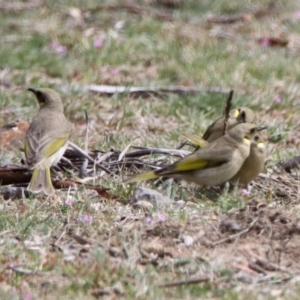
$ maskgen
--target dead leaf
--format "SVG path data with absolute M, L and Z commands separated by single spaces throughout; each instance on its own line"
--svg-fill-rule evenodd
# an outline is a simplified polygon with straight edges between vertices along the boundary
M 0 148 L 4 148 L 7 149 L 23 147 L 25 137 L 29 127 L 29 123 L 26 121 L 15 121 L 17 122 L 10 123 L 5 125 L 0 128 Z
M 257 43 L 263 46 L 268 47 L 273 47 L 277 46 L 282 47 L 286 47 L 288 45 L 289 41 L 285 39 L 270 37 L 262 37 L 257 39 Z

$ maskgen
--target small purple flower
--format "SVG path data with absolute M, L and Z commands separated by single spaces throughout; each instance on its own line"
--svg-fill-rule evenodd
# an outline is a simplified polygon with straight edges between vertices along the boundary
M 66 46 L 60 45 L 56 48 L 56 52 L 62 54 L 67 52 L 67 50 Z
M 92 223 L 92 216 L 88 215 L 85 215 L 77 217 L 77 219 L 75 219 L 79 222 L 86 223 Z
M 158 221 L 161 222 L 165 222 L 167 220 L 166 216 L 159 214 L 157 217 Z
M 52 41 L 51 46 L 52 49 L 56 49 L 59 45 L 60 44 L 56 41 Z
M 51 43 L 51 47 L 56 53 L 63 54 L 67 52 L 67 50 L 66 46 L 61 45 L 58 41 L 54 41 Z
M 84 215 L 83 218 L 83 222 L 88 223 L 92 223 L 92 216 L 88 215 Z
M 300 19 L 300 11 L 296 11 L 294 15 L 295 20 L 296 19 Z
M 247 189 L 242 189 L 242 194 L 246 196 L 249 195 L 250 195 L 250 191 Z
M 147 224 L 152 224 L 153 221 L 151 217 L 147 217 L 146 216 L 145 221 Z
M 260 43 L 261 45 L 266 47 L 270 46 L 270 42 L 268 38 L 262 38 L 261 40 L 260 38 Z
M 111 74 L 113 75 L 117 75 L 119 73 L 119 69 L 115 68 L 111 70 Z
M 66 201 L 65 199 L 65 205 L 70 207 L 74 204 L 73 203 L 71 199 L 67 199 Z
M 26 293 L 24 296 L 24 300 L 32 300 L 33 299 L 33 295 L 30 293 Z
M 279 95 L 276 95 L 274 98 L 274 100 L 275 102 L 280 103 L 282 99 L 281 98 Z
M 104 40 L 105 39 L 95 39 L 93 43 L 93 46 L 96 48 L 101 48 L 103 46 Z

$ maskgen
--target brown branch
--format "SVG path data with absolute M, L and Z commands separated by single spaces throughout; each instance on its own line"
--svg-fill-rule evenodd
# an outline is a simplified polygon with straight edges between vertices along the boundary
M 267 272 L 260 266 L 254 262 L 249 262 L 248 265 L 248 267 L 256 272 L 261 273 L 264 275 L 267 275 Z
M 253 220 L 248 227 L 240 232 L 238 232 L 238 233 L 225 238 L 218 241 L 213 244 L 215 246 L 221 244 L 225 242 L 233 241 L 233 240 L 238 238 L 242 235 L 250 231 L 250 230 L 255 224 L 258 220 L 258 218 L 257 218 Z
M 206 282 L 208 282 L 210 281 L 209 277 L 205 276 L 197 278 L 196 278 L 179 281 L 176 281 L 162 284 L 158 285 L 159 288 L 176 287 L 184 285 L 195 284 Z
M 246 14 L 230 15 L 219 15 L 213 16 L 207 19 L 206 22 L 210 24 L 231 24 L 239 22 L 250 22 L 252 19 L 253 18 L 251 14 L 247 13 L 249 14 L 244 13 Z
M 291 173 L 291 170 L 295 168 L 299 169 L 300 165 L 300 156 L 297 156 L 293 158 L 283 162 L 278 163 L 277 166 L 278 166 L 284 169 L 286 172 Z
M 218 87 L 211 87 L 207 88 L 203 87 L 187 87 L 183 86 L 161 87 L 155 87 L 151 88 L 143 87 L 118 86 L 104 85 L 86 85 L 82 86 L 78 85 L 70 86 L 76 90 L 87 91 L 99 94 L 105 96 L 112 96 L 116 94 L 126 94 L 134 98 L 142 97 L 143 98 L 148 98 L 154 95 L 158 97 L 164 97 L 169 94 L 174 94 L 186 96 L 205 93 L 221 93 L 228 94 L 229 90 L 224 88 Z
M 227 126 L 228 120 L 230 116 L 230 112 L 232 104 L 233 94 L 234 94 L 234 90 L 231 90 L 229 93 L 229 94 L 224 111 L 224 123 L 223 134 L 224 136 L 227 132 Z
M 0 195 L 4 200 L 15 199 L 19 199 L 25 197 L 25 198 L 29 198 L 30 196 L 30 192 L 25 189 L 27 188 L 23 187 L 5 186 L 6 187 L 1 187 L 0 191 Z
M 29 182 L 31 178 L 31 172 L 26 169 L 28 168 L 10 168 L 0 167 L 0 182 L 2 186 L 6 185 L 17 184 L 21 184 L 26 186 Z M 98 193 L 99 196 L 109 199 L 116 199 L 118 197 L 108 192 L 108 189 L 97 186 L 82 183 L 69 179 L 66 180 L 52 180 L 53 185 L 56 189 L 67 188 L 76 186 L 79 187 L 83 187 L 87 189 L 94 190 Z M 2 187 L 0 190 L 0 195 L 5 199 L 14 198 L 18 198 L 22 197 L 22 196 L 25 191 L 27 197 L 29 195 L 24 187 Z
M 31 172 L 26 168 L 22 168 L 21 166 L 17 168 L 14 168 L 0 167 L 0 183 L 3 187 L 3 185 L 16 184 L 22 184 L 29 183 L 29 182 L 31 178 Z
M 98 194 L 98 195 L 107 199 L 114 200 L 120 198 L 108 192 L 109 189 L 98 186 L 91 185 L 89 184 L 85 184 L 69 179 L 66 180 L 59 180 L 53 181 L 53 186 L 57 189 L 75 187 L 73 186 L 82 187 L 86 189 L 93 190 L 95 190 Z
M 89 118 L 86 110 L 85 109 L 86 124 L 85 141 L 84 146 L 84 150 L 87 154 L 88 152 L 88 142 L 89 124 Z M 86 176 L 88 163 L 88 159 L 86 157 L 83 162 L 79 172 L 79 176 L 80 178 L 84 178 Z
M 270 271 L 272 272 L 279 271 L 291 274 L 291 271 L 284 267 L 282 267 L 277 264 L 265 260 L 260 258 L 256 258 L 254 262 L 254 263 L 262 268 L 266 271 Z
M 38 0 L 38 1 L 25 2 L 7 1 L 0 1 L 0 8 L 1 10 L 17 12 L 24 10 L 33 9 L 37 8 L 44 4 L 44 1 L 42 1 Z
M 99 11 L 105 11 L 114 12 L 120 10 L 126 11 L 128 13 L 134 14 L 142 17 L 147 15 L 153 15 L 154 18 L 163 21 L 173 21 L 173 17 L 170 14 L 166 13 L 159 12 L 155 12 L 147 7 L 130 3 L 124 4 L 111 4 L 98 6 L 94 8 L 88 10 L 86 11 L 92 13 L 96 13 Z

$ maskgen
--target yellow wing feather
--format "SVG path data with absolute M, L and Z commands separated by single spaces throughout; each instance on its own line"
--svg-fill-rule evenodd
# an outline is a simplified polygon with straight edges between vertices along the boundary
M 138 181 L 141 181 L 146 180 L 158 178 L 158 177 L 153 171 L 149 171 L 151 172 L 148 172 L 140 174 L 137 175 L 126 179 L 122 182 L 126 183 Z
M 201 148 L 205 148 L 203 147 L 207 146 L 208 142 L 206 141 L 201 137 L 195 134 L 186 134 L 182 133 L 180 134 L 184 137 L 190 142 Z
M 67 141 L 67 139 L 65 138 L 55 138 L 49 142 L 44 148 L 42 151 L 43 158 L 44 157 L 49 157 L 60 149 Z

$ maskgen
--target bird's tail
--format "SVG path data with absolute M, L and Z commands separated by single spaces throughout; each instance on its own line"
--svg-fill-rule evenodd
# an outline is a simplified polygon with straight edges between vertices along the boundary
M 123 181 L 125 183 L 140 181 L 152 179 L 158 178 L 160 176 L 158 176 L 152 171 L 148 172 L 140 174 L 139 174 L 135 176 L 128 178 Z
M 49 196 L 53 195 L 55 192 L 55 190 L 52 184 L 50 170 L 49 168 L 42 169 L 40 168 L 35 168 L 33 172 L 31 180 L 27 188 L 27 190 L 36 193 L 43 191 L 42 192 Z

